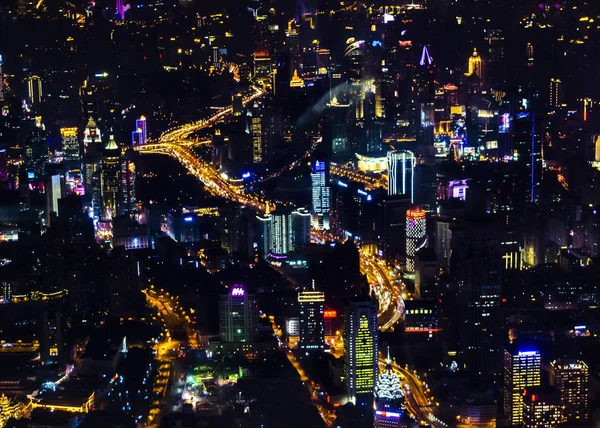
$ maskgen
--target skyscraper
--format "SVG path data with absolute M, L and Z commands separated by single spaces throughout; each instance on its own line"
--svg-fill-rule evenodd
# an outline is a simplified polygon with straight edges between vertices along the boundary
M 351 301 L 346 308 L 345 316 L 344 335 L 345 359 L 345 381 L 349 398 L 357 403 L 366 403 L 372 400 L 378 369 L 378 332 L 377 315 L 378 311 L 377 304 L 366 296 Z
M 233 285 L 227 294 L 220 295 L 219 302 L 219 330 L 221 338 L 224 342 L 251 342 L 257 339 L 258 332 L 258 315 L 256 305 L 256 295 L 248 293 L 244 287 L 240 285 Z
M 271 213 L 271 249 L 273 253 L 280 255 L 284 255 L 293 250 L 293 239 L 291 214 L 288 210 L 280 209 Z
M 473 54 L 469 57 L 468 62 L 468 69 L 467 76 L 471 76 L 475 75 L 481 80 L 483 79 L 483 75 L 482 62 L 481 56 L 478 54 L 475 48 Z
M 526 388 L 540 386 L 541 368 L 541 359 L 539 351 L 530 349 L 521 349 L 514 345 L 511 345 L 504 349 L 504 373 L 503 377 L 504 391 L 504 415 L 506 420 L 509 425 L 520 425 L 523 421 L 523 393 Z
M 70 128 L 61 128 L 60 130 L 62 146 L 62 150 L 64 153 L 64 160 L 71 161 L 76 164 L 80 159 L 80 150 L 78 134 L 78 127 L 72 127 Z M 79 168 L 80 166 L 76 167 Z
M 102 153 L 102 142 L 101 133 L 95 121 L 90 117 L 86 126 L 84 130 L 84 140 L 83 138 L 84 152 L 85 154 L 90 153 Z
M 406 268 L 407 272 L 412 273 L 415 271 L 415 260 L 417 251 L 426 245 L 426 211 L 418 207 L 414 207 L 406 211 Z
M 414 200 L 414 170 L 415 158 L 413 152 L 405 150 L 388 151 L 388 195 L 406 195 L 412 204 Z
M 556 78 L 551 78 L 549 86 L 549 107 L 554 108 L 559 107 L 562 103 L 562 84 L 560 79 Z
M 29 102 L 32 106 L 36 106 L 40 104 L 42 100 L 42 86 L 41 77 L 34 75 L 27 77 L 28 93 L 28 98 Z
M 330 227 L 330 195 L 329 162 L 325 160 L 315 160 L 312 166 L 311 180 L 312 184 L 312 227 L 318 230 L 328 230 Z
M 294 251 L 298 251 L 304 248 L 308 244 L 310 243 L 310 236 L 311 214 L 306 208 L 299 208 L 291 213 L 293 247 Z
M 248 109 L 247 114 L 248 123 L 247 124 L 247 132 L 250 133 L 252 140 L 252 162 L 256 164 L 263 162 L 264 149 L 263 132 L 263 115 L 259 103 L 255 102 L 252 107 Z
M 137 210 L 137 202 L 136 183 L 137 179 L 136 172 L 136 167 L 134 159 L 135 153 L 130 149 L 128 149 L 123 156 L 121 160 L 120 172 L 121 186 L 121 209 L 124 214 L 130 214 Z
M 299 350 L 307 355 L 312 352 L 324 351 L 324 305 L 325 297 L 323 292 L 315 291 L 303 291 L 298 294 L 299 312 L 299 326 L 300 336 L 298 346 Z
M 494 228 L 494 224 L 488 217 L 483 218 L 472 218 L 464 222 L 464 227 L 453 230 L 451 245 L 452 250 L 451 265 L 458 281 L 459 329 L 460 354 L 463 367 L 474 374 L 498 373 L 501 363 L 500 318 L 499 311 L 502 279 L 501 252 Z
M 400 255 L 405 255 L 406 249 L 406 212 L 410 207 L 411 203 L 409 198 L 403 195 L 387 196 L 383 201 L 384 221 L 384 255 L 388 260 Z
M 558 360 L 552 362 L 550 366 L 550 385 L 554 386 L 560 393 L 561 400 L 561 404 L 564 408 L 567 423 L 585 423 L 589 418 L 589 372 L 587 364 L 580 360 Z
M 102 160 L 101 181 L 101 187 L 102 211 L 99 217 L 103 220 L 110 220 L 114 217 L 121 214 L 120 174 L 121 165 L 120 164 L 120 158 L 121 152 L 114 139 L 114 136 L 111 135 L 108 143 L 104 151 Z
M 139 143 L 142 144 L 146 144 L 147 140 L 147 124 L 146 117 L 144 116 L 139 116 L 141 117 L 136 120 L 136 130 L 139 130 L 140 134 L 140 139 Z

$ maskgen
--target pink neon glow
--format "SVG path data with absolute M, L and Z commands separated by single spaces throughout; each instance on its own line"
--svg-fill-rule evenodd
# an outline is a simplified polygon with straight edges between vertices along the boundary
M 231 296 L 242 296 L 245 294 L 245 290 L 241 287 L 237 286 L 239 287 L 234 287 L 231 291 Z

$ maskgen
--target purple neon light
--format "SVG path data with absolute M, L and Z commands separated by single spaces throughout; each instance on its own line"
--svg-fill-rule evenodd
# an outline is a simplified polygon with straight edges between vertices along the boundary
M 432 65 L 433 61 L 429 53 L 426 44 L 423 48 L 422 54 L 420 60 L 420 65 L 423 66 L 428 65 Z
M 231 296 L 243 296 L 245 295 L 245 291 L 243 287 L 241 286 L 234 286 L 231 291 Z

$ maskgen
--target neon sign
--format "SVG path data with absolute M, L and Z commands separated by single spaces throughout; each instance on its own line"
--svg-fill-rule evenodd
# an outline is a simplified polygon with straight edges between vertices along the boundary
M 238 286 L 235 286 L 231 291 L 231 296 L 244 296 L 245 292 L 245 291 L 242 287 Z

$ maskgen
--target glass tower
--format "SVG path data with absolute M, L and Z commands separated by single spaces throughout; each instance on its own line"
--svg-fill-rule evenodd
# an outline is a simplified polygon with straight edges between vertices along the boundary
M 413 152 L 402 150 L 394 150 L 387 153 L 388 165 L 388 195 L 405 195 L 410 198 L 412 204 L 414 201 L 414 170 L 415 158 Z

